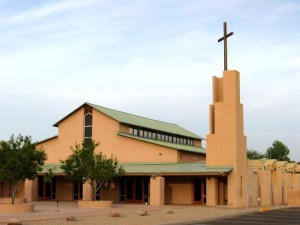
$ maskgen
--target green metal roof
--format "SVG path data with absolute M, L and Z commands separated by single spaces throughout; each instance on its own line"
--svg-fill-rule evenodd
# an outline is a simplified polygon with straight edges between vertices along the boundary
M 153 175 L 157 174 L 166 175 L 176 175 L 180 174 L 185 175 L 193 174 L 206 175 L 219 175 L 230 172 L 232 170 L 232 166 L 207 167 L 205 162 L 191 162 L 187 163 L 119 163 L 123 168 L 126 172 L 127 175 L 133 175 L 137 174 L 142 175 L 142 174 L 147 175 Z M 47 173 L 50 168 L 54 174 L 62 174 L 64 173 L 60 166 L 62 164 L 45 164 L 42 171 L 40 173 L 42 174 Z
M 101 112 L 118 121 L 118 122 L 137 126 L 146 128 L 165 132 L 173 134 L 175 134 L 198 139 L 204 139 L 196 134 L 181 127 L 176 124 L 169 123 L 156 120 L 143 117 L 119 111 L 104 107 L 89 103 L 85 103 L 88 105 Z
M 185 174 L 217 174 L 226 173 L 231 172 L 232 168 L 231 166 L 219 167 L 206 167 L 206 163 L 204 162 L 191 162 L 187 163 L 120 163 L 126 172 L 126 174 L 159 174 L 164 175 L 164 174 L 168 175 Z
M 192 146 L 179 144 L 162 141 L 152 139 L 136 136 L 121 132 L 117 133 L 122 136 L 123 136 L 139 140 L 150 143 L 154 144 L 171 148 L 184 151 L 196 153 L 202 154 L 206 154 L 206 149 L 199 147 Z
M 61 168 L 60 166 L 63 164 L 57 163 L 50 163 L 48 164 L 44 164 L 43 167 L 42 171 L 38 173 L 43 174 L 50 172 L 49 171 L 49 169 L 51 169 L 54 175 L 55 174 L 64 174 L 64 172 Z

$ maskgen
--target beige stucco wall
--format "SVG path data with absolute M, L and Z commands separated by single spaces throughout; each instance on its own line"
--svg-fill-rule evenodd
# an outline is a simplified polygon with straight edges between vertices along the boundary
M 274 205 L 280 205 L 284 203 L 283 200 L 283 173 L 280 171 L 272 171 L 272 178 L 273 202 Z
M 178 151 L 178 157 L 177 155 L 178 161 L 179 162 L 190 162 L 205 161 L 206 156 L 204 154 L 202 155 L 194 153 L 186 152 L 182 151 Z
M 218 204 L 218 182 L 217 178 L 213 177 L 207 177 L 206 182 L 206 197 L 207 195 L 206 202 L 207 200 L 206 204 L 209 206 L 214 206 Z
M 165 187 L 165 203 L 168 204 L 192 204 L 193 202 L 193 195 L 192 197 L 193 191 L 193 185 L 192 181 L 190 177 L 179 177 L 175 176 L 177 177 L 168 177 L 166 178 Z
M 259 195 L 261 202 L 260 204 L 263 206 L 268 206 L 272 205 L 272 171 L 268 170 L 260 170 L 258 171 L 259 175 Z
M 293 207 L 299 207 L 300 205 L 300 191 L 298 190 L 292 190 L 288 191 L 288 206 Z
M 292 174 L 292 190 L 299 191 L 300 191 L 300 174 Z
M 98 150 L 109 156 L 112 154 L 117 157 L 120 162 L 177 162 L 177 151 L 169 148 L 129 138 L 117 135 L 120 126 L 118 122 L 95 110 L 93 110 L 93 139 L 101 142 Z
M 259 176 L 258 172 L 259 170 L 255 168 L 249 168 L 248 166 L 248 177 L 247 192 L 248 202 L 248 206 L 257 206 L 261 203 L 258 202 L 259 192 Z
M 24 192 L 24 196 L 27 200 L 27 202 L 28 202 L 36 201 L 37 200 L 38 192 L 37 181 L 38 179 L 37 178 L 33 180 L 25 180 L 25 183 L 24 188 L 25 188 Z
M 64 160 L 70 155 L 71 151 L 71 146 L 74 146 L 76 142 L 80 144 L 83 140 L 83 135 L 84 131 L 83 130 L 84 112 L 83 108 L 81 108 L 59 124 L 58 134 L 58 138 L 51 139 L 48 141 L 39 144 L 37 147 L 43 147 L 48 155 L 48 160 L 44 163 L 59 163 L 60 160 Z
M 154 206 L 159 206 L 164 205 L 165 195 L 165 190 L 164 192 L 165 184 L 165 178 L 163 177 L 151 177 L 150 180 L 150 204 Z
M 288 191 L 292 190 L 292 174 L 290 173 L 283 173 L 283 202 L 284 204 L 288 204 Z

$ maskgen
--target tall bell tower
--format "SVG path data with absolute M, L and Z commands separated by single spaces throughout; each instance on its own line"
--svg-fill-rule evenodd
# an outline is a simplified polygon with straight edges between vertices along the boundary
M 225 173 L 223 177 L 207 177 L 207 205 L 219 205 L 226 204 L 231 207 L 245 207 L 247 204 L 247 168 L 246 145 L 246 136 L 244 135 L 243 106 L 240 102 L 240 75 L 238 71 L 234 70 L 225 70 L 223 73 L 223 77 L 213 77 L 213 102 L 210 106 L 209 110 L 210 114 L 210 131 L 207 137 L 207 147 L 206 162 L 208 167 L 221 166 L 232 166 L 232 170 L 227 176 Z

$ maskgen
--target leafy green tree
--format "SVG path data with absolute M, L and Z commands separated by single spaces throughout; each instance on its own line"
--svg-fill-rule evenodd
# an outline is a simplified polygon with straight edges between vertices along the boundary
M 278 140 L 275 140 L 272 145 L 272 146 L 268 148 L 265 154 L 266 156 L 266 158 L 273 159 L 277 159 L 279 161 L 290 161 L 290 158 L 288 156 L 290 151 L 288 147 Z
M 255 150 L 254 150 L 251 149 L 247 150 L 247 159 L 260 159 L 265 157 L 265 154 L 263 154 Z
M 36 178 L 39 171 L 41 171 L 45 160 L 47 159 L 47 155 L 42 148 L 36 150 L 36 143 L 33 143 L 30 136 L 22 136 L 20 133 L 16 138 L 13 134 L 8 141 L 2 141 L 0 144 L 0 180 L 8 182 L 9 190 L 9 195 L 12 200 L 12 204 L 14 204 L 16 195 L 20 184 L 26 179 L 32 180 Z
M 118 163 L 116 158 L 112 156 L 108 158 L 100 152 L 101 153 L 95 153 L 95 149 L 100 144 L 91 139 L 88 139 L 80 145 L 75 143 L 75 147 L 71 147 L 73 153 L 65 160 L 61 160 L 62 165 L 61 167 L 64 171 L 68 179 L 79 182 L 81 181 L 84 183 L 86 182 L 91 185 L 92 191 L 92 200 L 95 201 L 96 199 L 96 192 L 100 189 L 107 183 L 112 181 L 115 177 L 123 176 L 125 172 L 122 167 L 118 166 Z

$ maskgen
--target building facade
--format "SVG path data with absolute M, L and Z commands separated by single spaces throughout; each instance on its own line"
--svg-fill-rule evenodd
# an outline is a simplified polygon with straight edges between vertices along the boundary
M 126 113 L 89 103 L 83 104 L 53 125 L 58 128 L 58 135 L 39 142 L 38 147 L 44 147 L 48 157 L 43 170 L 35 180 L 31 181 L 26 180 L 19 189 L 18 197 L 26 197 L 28 201 L 51 200 L 68 201 L 91 200 L 91 191 L 88 185 L 67 180 L 60 166 L 60 161 L 66 159 L 72 152 L 71 147 L 78 143 L 82 143 L 86 138 L 91 138 L 100 143 L 96 150 L 108 156 L 114 155 L 125 170 L 125 176 L 112 181 L 97 193 L 97 200 L 111 200 L 115 202 L 136 203 L 148 203 L 152 205 L 175 204 L 206 204 L 211 206 L 224 205 L 231 207 L 240 207 L 264 205 L 279 205 L 288 203 L 288 192 L 292 190 L 300 190 L 300 166 L 294 163 L 280 162 L 273 160 L 246 160 L 246 136 L 244 135 L 243 106 L 240 101 L 240 76 L 238 71 L 225 71 L 222 78 L 213 77 L 213 101 L 210 107 L 210 130 L 207 136 L 207 149 L 202 148 L 203 138 L 177 125 Z M 0 182 L 0 196 L 8 196 L 8 188 L 6 182 Z M 54 175 L 52 182 L 45 182 L 45 175 L 50 168 Z

